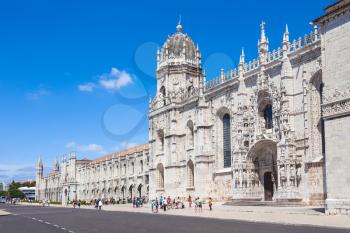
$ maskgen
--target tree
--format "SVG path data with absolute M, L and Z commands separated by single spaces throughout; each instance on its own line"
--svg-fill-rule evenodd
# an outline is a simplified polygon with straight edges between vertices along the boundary
M 10 189 L 8 192 L 10 197 L 13 198 L 18 198 L 23 199 L 25 198 L 25 194 L 19 190 L 17 189 Z
M 8 192 L 6 191 L 0 191 L 0 196 L 6 196 L 4 197 L 8 196 Z
M 34 187 L 35 187 L 36 183 L 35 181 L 26 181 L 22 183 L 21 186 Z
M 15 190 L 19 188 L 20 186 L 21 188 L 21 183 L 13 181 L 12 181 L 10 185 L 9 186 L 9 190 Z

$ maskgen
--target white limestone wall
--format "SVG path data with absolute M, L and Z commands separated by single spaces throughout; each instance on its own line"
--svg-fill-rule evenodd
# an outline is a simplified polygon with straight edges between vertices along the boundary
M 346 117 L 341 117 L 325 121 L 326 133 L 326 166 L 327 188 L 327 199 L 326 201 L 328 213 L 332 214 L 337 213 L 345 213 L 350 214 L 350 176 L 349 172 L 350 164 L 350 149 L 349 145 L 350 139 L 350 116 Z
M 325 86 L 324 91 L 325 99 L 324 97 L 323 113 L 325 120 L 325 143 L 326 149 L 325 153 L 326 165 L 327 213 L 331 214 L 340 213 L 345 213 L 350 214 L 350 173 L 348 172 L 350 167 L 350 149 L 349 145 L 350 137 L 350 100 L 349 102 L 350 94 L 349 90 L 350 76 L 350 13 L 348 12 L 328 21 L 322 25 L 322 42 L 323 52 L 322 56 L 323 74 Z
M 322 46 L 324 49 L 322 58 L 323 68 L 323 72 L 325 79 L 325 90 L 335 88 L 341 89 L 345 84 L 350 82 L 349 78 L 350 70 L 349 62 L 350 58 L 350 48 L 349 44 L 350 38 L 350 14 L 348 13 L 334 19 L 326 23 L 322 28 Z

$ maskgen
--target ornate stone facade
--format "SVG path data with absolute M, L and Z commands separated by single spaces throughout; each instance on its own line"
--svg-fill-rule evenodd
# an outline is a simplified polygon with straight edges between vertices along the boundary
M 258 45 L 258 58 L 246 63 L 243 49 L 238 67 L 227 72 L 222 69 L 219 77 L 207 81 L 202 65 L 202 57 L 199 48 L 183 30 L 182 25 L 177 25 L 177 31 L 168 38 L 157 54 L 157 94 L 149 103 L 149 144 L 95 160 L 77 160 L 75 154 L 63 160 L 60 172 L 56 170 L 47 177 L 43 177 L 41 160 L 38 165 L 37 191 L 39 199 L 54 197 L 63 201 L 99 197 L 125 198 L 134 195 L 136 187 L 143 187 L 139 194 L 153 198 L 161 195 L 185 197 L 189 195 L 205 198 L 211 197 L 217 200 L 291 202 L 311 205 L 327 203 L 327 213 L 350 213 L 349 186 L 350 148 L 347 144 L 350 140 L 350 67 L 348 63 L 350 59 L 350 0 L 342 0 L 326 9 L 326 14 L 313 22 L 314 27 L 311 33 L 291 41 L 287 25 L 281 41 L 281 48 L 269 50 L 269 41 L 265 33 L 265 22 L 261 24 Z
M 308 35 L 290 42 L 288 26 L 282 38 L 282 47 L 269 52 L 269 42 L 265 33 L 265 22 L 261 26 L 261 34 L 258 46 L 258 59 L 246 63 L 243 50 L 238 68 L 226 72 L 222 71 L 218 78 L 208 81 L 202 69 L 200 52 L 188 35 L 182 32 L 182 25 L 177 25 L 177 32 L 168 38 L 158 53 L 157 80 L 157 96 L 149 103 L 149 137 L 151 161 L 150 166 L 150 197 L 165 195 L 185 197 L 189 195 L 214 198 L 218 200 L 295 201 L 311 204 L 318 204 L 324 202 L 322 140 L 321 111 L 321 91 L 322 85 L 320 37 L 317 27 Z

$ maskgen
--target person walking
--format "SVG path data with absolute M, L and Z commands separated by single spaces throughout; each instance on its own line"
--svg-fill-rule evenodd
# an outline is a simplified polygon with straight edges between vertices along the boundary
M 169 208 L 173 207 L 171 206 L 172 202 L 171 204 L 171 199 L 169 195 L 167 199 L 167 204 L 168 208 Z
M 210 211 L 212 211 L 212 208 L 213 202 L 211 197 L 209 197 L 208 206 L 209 204 Z
M 198 200 L 200 198 L 195 198 L 194 205 L 195 203 L 195 211 L 196 213 L 199 205 Z
M 187 200 L 189 204 L 190 209 L 192 206 L 192 197 L 189 195 Z
M 155 200 L 152 200 L 151 203 L 151 210 L 153 214 L 155 211 Z
M 203 211 L 202 207 L 203 203 L 202 205 L 202 201 L 198 196 L 198 211 L 201 212 Z
M 95 209 L 99 209 L 98 208 L 99 199 L 95 199 L 94 201 L 95 207 Z
M 163 208 L 163 197 L 161 195 L 159 201 L 160 208 Z
M 101 210 L 102 208 L 102 204 L 103 206 L 102 200 L 99 200 L 98 205 L 98 209 Z
M 132 200 L 133 208 L 137 207 L 136 206 L 136 197 L 134 196 Z
M 166 211 L 167 207 L 167 200 L 165 197 L 163 200 L 163 207 L 164 213 Z
M 81 203 L 80 199 L 79 199 L 77 204 L 79 209 L 80 209 Z

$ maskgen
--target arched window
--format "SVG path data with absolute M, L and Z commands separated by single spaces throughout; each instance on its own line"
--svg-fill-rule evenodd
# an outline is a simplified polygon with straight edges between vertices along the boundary
M 133 196 L 134 192 L 133 194 L 134 185 L 130 185 L 129 188 L 129 196 L 132 200 Z
M 192 95 L 194 88 L 193 90 L 193 86 L 188 86 L 187 91 L 189 93 L 187 93 L 189 97 Z
M 139 198 L 143 197 L 142 196 L 142 185 L 141 183 L 138 187 L 138 190 Z
M 159 91 L 160 91 L 161 94 L 163 99 L 163 105 L 166 105 L 166 97 L 165 99 L 166 95 L 166 91 L 164 86 L 162 86 Z
M 140 160 L 140 173 L 144 172 L 143 171 L 143 160 Z
M 164 131 L 162 130 L 158 130 L 158 134 L 159 148 L 160 153 L 163 153 L 164 151 Z
M 160 93 L 164 96 L 166 95 L 165 87 L 163 85 L 160 89 Z
M 134 174 L 135 170 L 135 166 L 133 161 L 131 164 L 131 169 L 132 167 L 131 172 L 131 174 Z
M 124 175 L 126 175 L 126 164 L 124 164 Z
M 187 184 L 188 188 L 190 188 L 194 187 L 194 165 L 192 161 L 193 160 L 189 160 L 187 164 Z
M 162 163 L 158 164 L 157 169 L 157 179 L 158 189 L 163 189 L 164 187 L 164 168 L 162 164 L 160 164 Z
M 231 165 L 231 140 L 230 131 L 231 125 L 230 120 L 230 116 L 229 114 L 225 114 L 223 117 L 223 143 L 224 161 L 224 167 L 230 167 Z
M 264 111 L 265 127 L 267 129 L 271 129 L 273 127 L 272 114 L 272 107 L 269 103 L 265 108 Z
M 194 130 L 193 123 L 192 121 L 188 121 L 187 126 L 186 134 L 187 138 L 188 148 L 194 148 Z
M 125 191 L 126 187 L 124 185 L 121 189 L 121 192 L 123 200 L 125 199 Z

